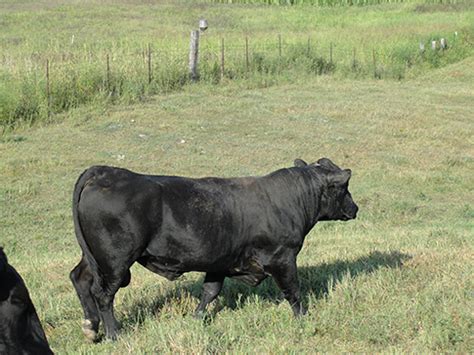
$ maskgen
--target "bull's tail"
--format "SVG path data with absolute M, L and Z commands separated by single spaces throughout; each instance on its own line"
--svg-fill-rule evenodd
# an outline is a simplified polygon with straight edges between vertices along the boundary
M 89 264 L 93 275 L 97 275 L 99 271 L 99 267 L 84 237 L 80 222 L 78 208 L 82 193 L 85 186 L 96 173 L 94 167 L 93 167 L 86 170 L 81 174 L 76 183 L 74 188 L 73 195 L 73 200 L 72 207 L 74 227 L 77 240 L 80 246 L 84 256 Z

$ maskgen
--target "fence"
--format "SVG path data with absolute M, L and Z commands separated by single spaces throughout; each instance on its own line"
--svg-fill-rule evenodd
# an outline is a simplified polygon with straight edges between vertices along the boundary
M 94 100 L 125 101 L 130 102 L 141 100 L 150 95 L 179 89 L 191 81 L 188 71 L 188 45 L 181 44 L 173 48 L 163 48 L 156 44 L 150 43 L 131 50 L 93 50 L 89 49 L 41 54 L 35 53 L 23 60 L 13 59 L 3 55 L 0 64 L 6 84 L 4 88 L 7 97 L 5 101 L 0 100 L 0 124 L 8 126 L 19 120 L 33 120 L 66 110 Z M 300 75 L 317 75 L 337 73 L 343 76 L 402 79 L 408 69 L 426 62 L 435 63 L 445 54 L 438 50 L 421 51 L 418 42 L 396 48 L 376 48 L 352 47 L 342 43 L 319 43 L 311 38 L 287 41 L 280 33 L 272 39 L 253 41 L 249 35 L 238 40 L 212 37 L 204 38 L 200 46 L 198 80 L 214 84 L 226 80 L 245 80 L 264 77 L 278 78 L 284 76 L 289 78 Z M 427 39 L 425 48 L 431 48 L 431 39 Z

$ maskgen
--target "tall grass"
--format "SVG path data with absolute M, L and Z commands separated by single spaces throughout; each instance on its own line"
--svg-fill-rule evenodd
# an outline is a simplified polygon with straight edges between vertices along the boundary
M 143 100 L 151 95 L 178 90 L 190 82 L 187 70 L 187 48 L 183 47 L 180 51 L 166 53 L 160 52 L 151 54 L 151 83 L 149 79 L 147 56 L 140 53 L 117 50 L 109 55 L 109 69 L 107 70 L 106 51 L 76 56 L 72 54 L 54 55 L 49 68 L 49 102 L 47 95 L 46 69 L 44 57 L 31 61 L 26 70 L 4 70 L 0 82 L 0 122 L 4 130 L 21 123 L 47 119 L 50 115 L 93 102 L 135 102 Z M 408 41 L 397 43 L 393 47 L 367 48 L 352 47 L 347 43 L 332 43 L 327 46 L 312 44 L 310 38 L 300 41 L 282 45 L 281 50 L 275 41 L 262 42 L 249 48 L 247 61 L 244 42 L 225 48 L 225 68 L 223 78 L 221 74 L 221 53 L 217 46 L 206 45 L 201 50 L 199 69 L 200 81 L 217 85 L 222 79 L 255 81 L 264 78 L 279 81 L 309 75 L 335 74 L 341 77 L 392 79 L 400 80 L 406 77 L 461 60 L 472 53 L 469 43 L 473 36 L 469 32 L 456 35 L 448 35 L 449 50 L 430 50 L 431 39 L 439 39 L 435 35 L 424 40 L 425 51 L 421 52 L 418 44 Z
M 59 113 L 91 102 L 134 102 L 142 100 L 148 96 L 181 88 L 188 81 L 186 69 L 181 60 L 162 60 L 158 57 L 154 57 L 152 82 L 148 83 L 148 72 L 147 65 L 141 57 L 116 52 L 110 56 L 108 72 L 106 62 L 106 54 L 99 55 L 95 58 L 83 59 L 50 61 L 49 72 L 49 107 L 48 103 L 46 68 L 46 61 L 36 63 L 27 70 L 23 71 L 5 71 L 0 81 L 0 124 L 5 128 L 13 126 L 18 123 L 31 122 L 40 119 L 45 119 L 52 113 Z

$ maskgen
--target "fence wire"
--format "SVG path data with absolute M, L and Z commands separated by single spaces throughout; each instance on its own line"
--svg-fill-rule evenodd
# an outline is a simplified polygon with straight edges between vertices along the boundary
M 131 48 L 117 45 L 112 49 L 102 49 L 89 45 L 78 49 L 69 48 L 41 53 L 36 52 L 24 57 L 1 55 L 0 78 L 8 92 L 8 100 L 0 102 L 0 123 L 8 125 L 19 119 L 33 120 L 39 117 L 66 110 L 97 99 L 135 101 L 160 92 L 167 92 L 178 89 L 190 81 L 188 66 L 189 42 L 179 41 L 174 46 L 164 45 L 158 41 Z M 238 40 L 203 36 L 199 50 L 198 70 L 199 80 L 216 84 L 225 79 L 250 79 L 256 75 L 280 76 L 319 75 L 340 72 L 343 76 L 403 79 L 407 69 L 432 57 L 441 55 L 439 51 L 420 51 L 419 44 L 415 43 L 401 54 L 395 50 L 389 51 L 385 48 L 352 47 L 344 43 L 321 43 L 309 37 L 288 40 L 279 35 L 271 39 L 261 40 L 244 37 Z

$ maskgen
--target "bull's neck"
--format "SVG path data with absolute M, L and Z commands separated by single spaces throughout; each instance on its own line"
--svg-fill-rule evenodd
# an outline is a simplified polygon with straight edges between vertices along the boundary
M 293 206 L 295 207 L 290 213 L 295 222 L 301 225 L 303 235 L 306 235 L 317 222 L 320 208 L 321 184 L 321 180 L 317 173 L 308 169 L 293 168 L 284 169 L 278 174 L 272 174 L 272 178 L 279 182 L 281 179 L 284 188 L 289 191 L 284 197 L 287 201 L 281 201 L 282 206 Z
M 301 173 L 304 178 L 303 182 L 303 186 L 300 187 L 301 193 L 301 198 L 304 204 L 305 217 L 307 221 L 305 234 L 309 232 L 314 226 L 318 221 L 321 208 L 321 196 L 325 193 L 324 188 L 321 177 L 317 172 L 312 169 L 302 169 Z

